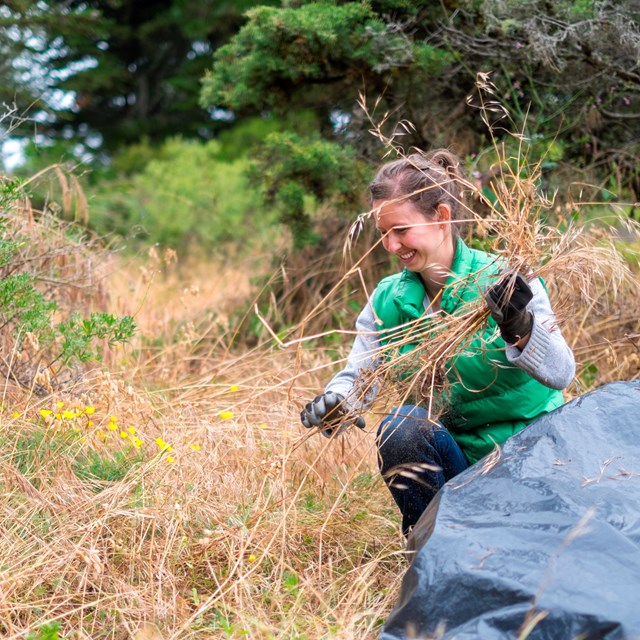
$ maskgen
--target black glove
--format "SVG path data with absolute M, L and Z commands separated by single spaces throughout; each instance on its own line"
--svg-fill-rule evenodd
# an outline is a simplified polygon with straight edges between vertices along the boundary
M 484 297 L 491 314 L 500 329 L 503 339 L 510 344 L 514 344 L 531 332 L 533 321 L 533 315 L 525 309 L 533 294 L 524 277 L 520 274 L 509 274 L 485 291 Z
M 333 433 L 334 429 L 351 424 L 355 424 L 359 429 L 364 429 L 365 425 L 365 421 L 361 416 L 357 416 L 353 414 L 346 408 L 343 395 L 332 392 L 326 392 L 326 393 L 316 396 L 313 401 L 307 404 L 301 413 L 301 422 L 307 428 L 318 427 L 322 429 L 324 435 L 329 436 Z

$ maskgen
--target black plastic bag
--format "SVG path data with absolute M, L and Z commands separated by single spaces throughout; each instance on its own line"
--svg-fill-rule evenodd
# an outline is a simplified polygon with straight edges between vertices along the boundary
M 496 464 L 486 458 L 449 482 L 438 494 L 416 526 L 408 545 L 416 552 L 403 581 L 399 600 L 384 626 L 380 640 L 398 640 L 408 638 L 452 638 L 605 639 L 640 638 L 640 381 L 611 383 L 573 401 L 543 417 L 506 442 Z

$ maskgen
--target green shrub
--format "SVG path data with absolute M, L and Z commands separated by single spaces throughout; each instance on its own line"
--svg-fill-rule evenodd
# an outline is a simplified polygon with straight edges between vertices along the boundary
M 54 622 L 42 624 L 38 630 L 27 634 L 25 640 L 58 640 L 62 638 L 59 634 L 60 628 L 60 622 Z
M 15 180 L 0 180 L 0 304 L 1 348 L 7 356 L 1 365 L 5 376 L 18 384 L 31 388 L 44 370 L 48 372 L 46 378 L 59 380 L 60 368 L 100 358 L 104 340 L 110 346 L 129 341 L 137 327 L 131 316 L 117 317 L 105 312 L 78 311 L 65 301 L 65 290 L 74 288 L 74 277 L 80 282 L 83 276 L 74 273 L 81 264 L 85 248 L 82 239 L 74 238 L 73 224 L 62 222 L 44 211 L 37 221 L 25 222 L 26 216 L 20 205 L 21 192 Z M 77 300 L 73 304 L 86 305 L 89 301 Z
M 165 143 L 156 157 L 150 160 L 139 174 L 102 184 L 91 200 L 91 224 L 99 234 L 115 234 L 131 240 L 136 238 L 177 248 L 186 248 L 194 245 L 209 248 L 219 243 L 256 237 L 273 222 L 260 210 L 258 192 L 250 183 L 246 173 L 250 162 L 242 156 L 228 161 L 220 160 L 221 146 L 216 140 L 203 143 L 175 138 Z
M 344 146 L 315 137 L 304 137 L 290 132 L 270 134 L 257 152 L 252 171 L 256 183 L 261 184 L 266 205 L 275 207 L 279 214 L 281 222 L 289 228 L 292 234 L 294 246 L 298 250 L 317 241 L 313 219 L 309 211 L 308 202 L 331 204 L 340 212 L 342 220 L 348 220 L 357 212 L 362 204 L 361 198 L 365 188 L 367 172 L 363 163 L 356 158 L 352 147 Z

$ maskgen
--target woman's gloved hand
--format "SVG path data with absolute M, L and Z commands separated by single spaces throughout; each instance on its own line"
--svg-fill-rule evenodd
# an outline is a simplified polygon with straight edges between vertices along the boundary
M 359 429 L 364 429 L 365 425 L 364 419 L 360 416 L 355 415 L 349 411 L 345 403 L 345 399 L 342 395 L 329 391 L 315 397 L 313 401 L 307 404 L 301 413 L 301 422 L 307 428 L 319 427 L 325 436 L 331 436 L 335 429 L 348 426 L 350 424 L 355 424 Z
M 511 273 L 504 277 L 495 284 L 485 290 L 484 297 L 491 314 L 499 328 L 503 339 L 510 344 L 515 344 L 530 333 L 533 325 L 533 315 L 526 310 L 526 306 L 533 296 L 531 289 L 522 275 L 518 273 L 515 277 Z

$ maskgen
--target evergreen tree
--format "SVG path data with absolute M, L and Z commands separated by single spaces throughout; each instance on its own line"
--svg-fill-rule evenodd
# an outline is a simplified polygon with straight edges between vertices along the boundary
M 50 137 L 81 138 L 91 146 L 111 151 L 119 146 L 146 138 L 154 142 L 177 133 L 189 136 L 209 137 L 224 120 L 213 120 L 209 111 L 198 106 L 200 79 L 213 51 L 229 39 L 244 23 L 243 12 L 255 3 L 244 0 L 237 2 L 210 0 L 46 0 L 35 3 L 29 0 L 8 0 L 0 10 L 0 47 L 5 60 L 0 70 L 4 83 L 2 98 L 5 102 L 16 102 L 19 109 L 25 110 L 33 103 L 29 113 L 37 119 L 39 132 Z
M 353 156 L 377 160 L 389 150 L 369 135 L 371 116 L 380 136 L 405 151 L 452 145 L 461 156 L 479 152 L 490 145 L 488 128 L 474 107 L 477 77 L 490 76 L 495 95 L 488 97 L 504 105 L 512 118 L 491 128 L 495 139 L 511 141 L 506 132 L 523 132 L 532 143 L 532 163 L 546 156 L 545 168 L 552 169 L 562 161 L 587 172 L 588 179 L 608 180 L 612 175 L 631 197 L 639 198 L 640 182 L 637 158 L 640 153 L 640 16 L 637 0 L 606 1 L 572 0 L 521 2 L 517 0 L 482 0 L 338 2 L 319 0 L 312 2 L 289 2 L 285 7 L 256 7 L 248 12 L 248 21 L 228 43 L 215 51 L 212 69 L 203 82 L 202 104 L 229 109 L 239 114 L 310 109 L 317 115 L 317 134 L 356 149 Z M 299 233 L 312 238 L 301 214 L 302 184 L 299 180 L 295 198 L 289 197 L 297 164 L 291 159 L 284 167 L 291 167 L 290 177 L 280 171 L 277 182 L 263 161 L 265 185 L 272 199 L 279 188 L 288 189 L 279 202 L 297 202 L 297 208 L 283 212 L 283 219 Z M 322 192 L 308 184 L 305 192 L 324 199 L 340 191 L 323 182 Z M 369 114 L 362 113 L 359 94 L 366 94 Z

